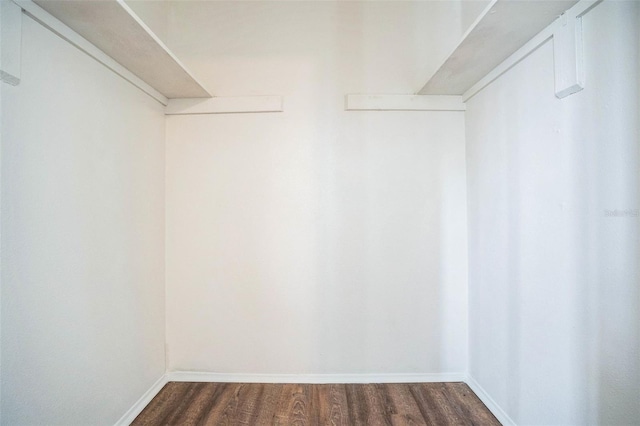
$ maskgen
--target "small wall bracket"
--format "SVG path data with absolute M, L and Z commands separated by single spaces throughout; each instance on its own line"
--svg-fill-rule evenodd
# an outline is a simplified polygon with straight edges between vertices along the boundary
M 583 44 L 582 27 L 582 20 L 581 16 L 576 16 L 569 13 L 565 13 L 559 17 L 558 21 L 553 33 L 554 66 L 555 80 L 555 91 L 556 97 L 561 99 L 582 90 L 585 86 L 585 78 Z
M 11 85 L 18 85 L 20 81 L 21 71 L 21 52 L 22 22 L 22 10 L 19 6 L 8 0 L 0 0 L 0 80 Z

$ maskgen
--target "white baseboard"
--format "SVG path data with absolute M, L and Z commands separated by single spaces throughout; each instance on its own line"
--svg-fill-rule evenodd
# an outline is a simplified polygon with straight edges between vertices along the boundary
M 248 383 L 298 383 L 319 384 L 342 383 L 409 383 L 432 382 L 460 382 L 465 381 L 466 377 L 464 373 L 450 373 L 416 374 L 412 373 L 400 374 L 246 374 L 242 373 L 236 374 L 204 372 L 176 371 L 166 373 L 167 381 L 194 382 L 225 382 Z
M 163 374 L 144 394 L 115 424 L 115 426 L 129 426 L 133 421 L 149 403 L 168 382 L 166 374 Z
M 478 397 L 487 407 L 503 426 L 516 426 L 516 424 L 499 405 L 495 402 L 478 382 L 470 376 L 467 376 L 465 380 L 464 380 L 471 389 Z

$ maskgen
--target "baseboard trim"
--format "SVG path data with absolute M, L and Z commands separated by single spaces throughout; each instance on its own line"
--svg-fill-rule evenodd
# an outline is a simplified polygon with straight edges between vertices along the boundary
M 411 373 L 401 374 L 246 374 L 240 373 L 236 374 L 205 372 L 175 371 L 166 373 L 167 381 L 186 382 L 225 382 L 248 383 L 297 383 L 320 384 L 343 383 L 409 383 L 432 382 L 460 382 L 465 381 L 466 377 L 463 373 L 450 373 L 416 374 Z
M 133 421 L 168 382 L 167 378 L 167 374 L 163 374 L 143 395 L 115 424 L 115 426 L 129 426 Z
M 470 376 L 467 376 L 465 380 L 464 380 L 471 389 L 478 397 L 487 407 L 503 426 L 516 426 L 516 424 L 507 414 L 484 389 L 477 381 Z

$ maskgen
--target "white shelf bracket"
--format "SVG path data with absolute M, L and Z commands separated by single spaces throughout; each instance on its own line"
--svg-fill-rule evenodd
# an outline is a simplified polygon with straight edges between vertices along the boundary
M 582 25 L 582 17 L 566 13 L 559 17 L 557 25 L 553 33 L 554 66 L 555 80 L 555 91 L 556 97 L 561 99 L 578 92 L 584 88 L 584 65 L 583 48 Z
M 0 80 L 14 86 L 19 85 L 21 73 L 21 62 L 22 12 L 21 8 L 12 2 L 7 0 L 0 0 Z
M 282 96 L 275 95 L 273 96 L 250 96 L 228 97 L 198 98 L 178 98 L 170 99 L 165 109 L 165 115 L 183 115 L 206 114 L 256 113 L 261 113 L 284 112 Z

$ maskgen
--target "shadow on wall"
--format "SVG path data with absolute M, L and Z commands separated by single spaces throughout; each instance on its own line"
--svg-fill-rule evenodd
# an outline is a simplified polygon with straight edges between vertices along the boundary
M 516 424 L 636 424 L 640 415 L 640 259 L 639 110 L 639 4 L 635 2 L 603 2 L 583 18 L 586 56 L 587 88 L 561 101 L 553 97 L 552 43 L 547 43 L 470 101 L 467 112 L 470 263 L 471 374 Z
M 573 120 L 575 138 L 582 142 L 582 173 L 586 200 L 586 218 L 583 229 L 582 262 L 586 272 L 579 300 L 581 304 L 581 325 L 585 332 L 585 346 L 587 357 L 584 361 L 584 370 L 587 378 L 589 417 L 599 424 L 633 424 L 640 419 L 640 213 L 639 157 L 640 153 L 640 85 L 638 79 L 640 72 L 640 5 L 636 2 L 621 2 L 614 5 L 604 3 L 590 16 L 585 16 L 585 43 L 603 54 L 587 58 L 589 84 L 594 88 L 593 101 L 581 105 L 576 112 L 583 117 L 599 117 L 594 120 Z M 606 28 L 608 33 L 605 38 L 600 31 Z M 601 72 L 590 72 L 598 69 L 599 64 Z

